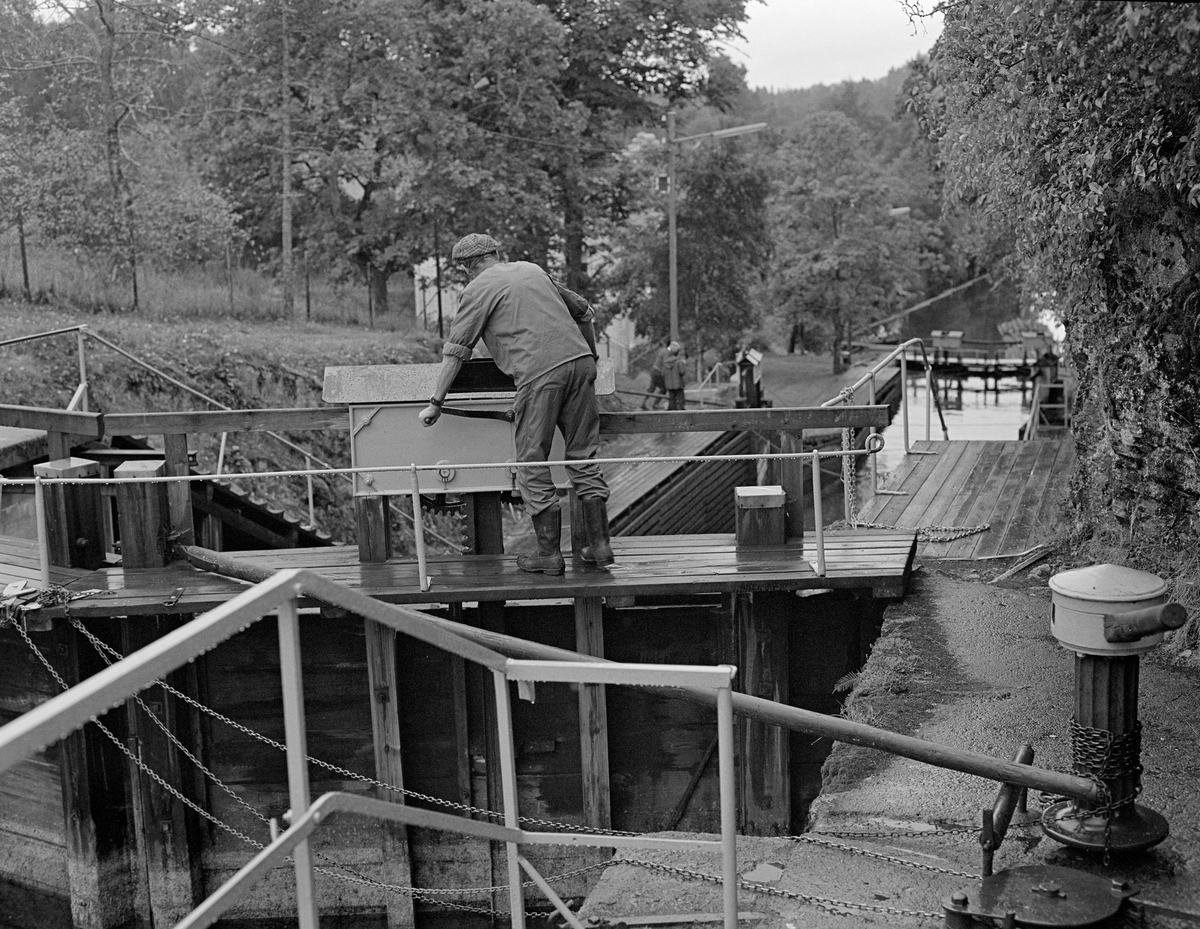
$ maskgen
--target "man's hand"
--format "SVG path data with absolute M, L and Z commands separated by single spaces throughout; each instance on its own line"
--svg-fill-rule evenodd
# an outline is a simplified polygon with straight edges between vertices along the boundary
M 419 419 L 425 427 L 431 426 L 436 423 L 441 414 L 441 410 L 439 406 L 431 403 L 418 414 Z

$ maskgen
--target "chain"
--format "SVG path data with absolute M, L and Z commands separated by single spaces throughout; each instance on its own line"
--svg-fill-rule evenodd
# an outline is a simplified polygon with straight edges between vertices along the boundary
M 328 865 L 314 870 L 333 878 L 402 894 L 441 907 L 491 915 L 492 910 L 435 899 L 439 896 L 472 896 L 489 895 L 507 890 L 507 885 L 486 887 L 442 889 L 434 888 L 415 888 L 385 883 L 365 876 L 354 869 L 314 850 L 314 856 Z M 265 845 L 211 814 L 171 785 L 151 768 L 100 721 L 94 716 L 91 720 L 117 748 L 141 770 L 170 794 L 212 824 L 256 849 L 264 849 Z M 135 696 L 134 700 L 177 748 L 225 793 L 258 820 L 269 827 L 271 820 L 243 799 L 206 766 L 177 738 L 140 697 Z M 64 692 L 70 687 L 19 624 L 12 623 L 35 655 Z M 120 659 L 120 653 L 94 635 L 76 619 L 71 618 L 70 623 L 91 642 L 109 666 L 112 658 Z M 545 878 L 546 882 L 560 882 L 605 866 L 607 862 L 591 865 Z M 201 709 L 206 709 L 163 681 L 155 681 L 163 688 Z M 227 719 L 233 725 L 252 735 L 258 734 Z M 526 889 L 535 887 L 537 883 L 531 880 L 521 884 Z M 279 745 L 266 737 L 260 737 L 271 744 Z
M 455 810 L 470 815 L 483 816 L 498 822 L 504 821 L 502 813 L 452 801 L 400 787 L 350 770 L 315 757 L 307 755 L 309 762 L 348 779 L 354 780 L 413 799 Z M 203 713 L 260 742 L 283 752 L 287 750 L 285 745 L 238 722 L 205 705 L 163 681 L 155 681 L 164 689 Z M 634 836 L 639 833 L 598 828 L 529 817 L 520 817 L 522 823 L 566 831 L 600 835 Z M 118 660 L 122 657 L 119 652 L 100 640 L 76 619 L 71 619 L 71 624 L 90 641 L 97 650 L 107 653 Z
M 935 873 L 945 874 L 950 876 L 977 879 L 980 875 L 920 863 L 864 849 L 829 841 L 810 835 L 788 837 L 797 842 L 803 842 L 880 860 Z
M 921 919 L 942 919 L 944 914 L 918 911 L 901 908 L 844 901 L 781 889 L 739 878 L 738 886 L 751 892 L 780 897 L 804 902 L 833 915 L 850 916 L 856 911 L 868 911 L 883 915 L 903 916 Z M 656 863 L 634 858 L 614 858 L 610 864 L 625 864 L 672 875 L 687 880 L 723 884 L 721 877 L 701 872 Z

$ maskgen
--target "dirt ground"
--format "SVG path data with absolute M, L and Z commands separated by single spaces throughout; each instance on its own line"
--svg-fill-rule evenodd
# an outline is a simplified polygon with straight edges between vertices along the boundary
M 986 582 L 1001 569 L 936 563 L 918 568 L 908 596 L 887 610 L 883 631 L 852 692 L 846 712 L 849 718 L 1007 760 L 1022 742 L 1032 743 L 1038 766 L 1068 771 L 1071 765 L 1070 718 L 1073 709 L 1074 659 L 1049 633 L 1050 578 L 1054 565 L 996 584 Z M 826 764 L 824 792 L 813 807 L 810 830 L 803 838 L 740 838 L 739 874 L 762 887 L 739 893 L 739 909 L 765 929 L 941 924 L 943 903 L 955 892 L 977 893 L 981 863 L 978 835 L 982 808 L 992 806 L 999 786 L 983 779 L 840 743 Z M 1126 924 L 1164 927 L 1200 925 L 1200 882 L 1200 726 L 1194 717 L 1200 678 L 1195 666 L 1161 651 L 1142 657 L 1139 714 L 1143 727 L 1141 803 L 1166 817 L 1172 831 L 1165 841 L 1149 851 L 1109 857 L 1076 851 L 1047 838 L 1038 827 L 1037 809 L 1048 799 L 1031 793 L 1028 815 L 1019 816 L 995 859 L 996 871 L 1036 865 L 1060 866 L 1101 880 L 1099 897 L 1086 885 L 1077 895 L 1098 901 L 1111 880 L 1128 881 L 1139 889 L 1136 897 L 1156 904 L 1134 921 L 1122 911 Z M 694 875 L 721 873 L 716 854 L 617 854 L 649 863 L 610 866 L 582 909 L 582 915 L 611 922 L 646 914 L 721 913 L 720 886 Z

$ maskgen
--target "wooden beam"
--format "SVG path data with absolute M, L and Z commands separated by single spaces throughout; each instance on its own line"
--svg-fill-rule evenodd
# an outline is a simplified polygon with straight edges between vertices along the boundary
M 785 532 L 787 540 L 799 540 L 803 538 L 804 530 L 805 483 L 804 460 L 799 458 L 777 460 L 780 483 L 785 492 Z M 803 451 L 803 437 L 801 433 L 789 433 L 785 432 L 780 434 L 780 448 L 782 453 L 797 453 Z
M 611 829 L 611 798 L 609 774 L 608 732 L 605 685 L 588 684 L 579 686 L 578 692 L 584 824 L 594 828 Z M 582 654 L 603 658 L 604 652 L 602 599 L 596 597 L 581 597 L 574 600 L 576 640 L 576 651 Z
M 305 431 L 349 428 L 348 408 L 344 405 L 314 408 L 199 411 L 147 413 L 108 414 L 103 417 L 103 434 L 111 436 L 122 435 L 153 435 L 265 431 Z
M 791 832 L 791 807 L 790 740 L 786 730 L 751 718 L 742 717 L 737 720 L 738 750 L 737 754 L 740 831 L 750 835 L 782 835 Z M 733 596 L 733 620 L 737 645 L 737 689 L 749 695 L 784 704 L 788 703 L 789 646 L 787 618 L 777 606 L 781 598 L 740 592 Z
M 400 713 L 396 665 L 396 631 L 369 619 L 364 619 L 376 776 L 380 782 L 402 789 L 404 782 L 401 755 Z M 411 855 L 407 827 L 398 823 L 385 823 L 380 826 L 383 834 L 383 882 L 412 888 Z M 413 929 L 414 920 L 412 896 L 401 893 L 388 893 L 387 898 L 387 929 Z M 402 793 L 377 787 L 376 798 L 384 802 L 405 803 Z
M 70 731 L 60 742 L 59 765 L 63 805 L 66 868 L 72 925 L 78 929 L 105 929 L 134 922 L 136 880 L 130 874 L 126 831 L 111 813 L 125 805 L 123 772 L 104 736 L 91 725 Z M 65 683 L 72 687 L 82 682 L 93 670 L 80 652 L 81 634 L 65 623 L 53 631 L 58 646 L 55 664 Z
M 130 768 L 139 873 L 146 879 L 150 925 L 175 925 L 184 919 L 204 897 L 200 858 L 201 832 L 196 821 L 172 791 L 177 791 L 193 802 L 199 801 L 192 788 L 195 782 L 167 731 L 195 754 L 191 710 L 182 700 L 156 686 L 143 691 L 140 700 L 126 700 L 129 728 L 136 756 L 169 786 L 147 775 L 131 760 Z M 121 620 L 123 652 L 130 655 L 191 620 L 190 615 L 125 618 Z M 187 667 L 168 674 L 167 681 L 174 687 L 195 697 L 195 687 L 189 688 Z
M 359 560 L 363 563 L 385 563 L 392 555 L 390 509 L 387 496 L 360 496 L 355 498 Z
M 171 526 L 170 536 L 177 545 L 192 545 L 195 541 L 191 496 L 191 481 L 176 481 L 167 484 Z M 190 474 L 187 443 L 187 436 L 180 434 L 164 434 L 166 476 L 185 476 Z
M 44 408 L 9 405 L 0 405 L 0 426 L 32 429 L 50 432 L 59 432 L 91 439 L 97 439 L 104 436 L 104 419 L 100 414 L 80 411 L 68 411 Z
M 888 425 L 888 409 L 885 405 L 830 407 L 709 410 L 604 412 L 600 413 L 600 433 L 610 435 L 621 434 L 737 431 L 794 432 L 806 429 L 884 427 Z

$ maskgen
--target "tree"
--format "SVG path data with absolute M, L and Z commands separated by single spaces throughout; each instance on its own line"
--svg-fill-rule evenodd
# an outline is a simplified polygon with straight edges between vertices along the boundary
M 1080 380 L 1074 430 L 1081 459 L 1073 497 L 1081 523 L 1110 540 L 1194 540 L 1200 525 L 1200 376 L 1200 176 L 1197 140 L 1200 112 L 1194 77 L 1200 70 L 1200 12 L 1194 4 L 1078 4 L 1060 0 L 989 3 L 971 1 L 946 6 L 944 31 L 933 53 L 930 74 L 916 101 L 946 165 L 948 205 L 981 216 L 1014 237 L 1013 269 L 1030 297 L 1051 298 L 1066 327 L 1071 358 Z
M 788 345 L 794 348 L 803 329 L 809 340 L 831 345 L 834 374 L 843 370 L 843 356 L 853 332 L 901 307 L 924 289 L 924 273 L 934 262 L 931 224 L 909 205 L 911 189 L 869 156 L 869 136 L 841 111 L 813 113 L 778 153 L 775 166 L 776 184 L 771 211 L 775 256 L 771 270 L 771 297 L 776 317 L 788 332 Z M 892 215 L 890 210 L 907 205 L 909 211 L 902 217 Z
M 720 60 L 716 50 L 718 41 L 739 37 L 738 26 L 745 18 L 745 0 L 676 0 L 669 4 L 643 0 L 541 0 L 544 6 L 563 28 L 564 40 L 555 88 L 563 109 L 578 118 L 540 148 L 545 167 L 554 183 L 558 225 L 553 243 L 561 251 L 567 285 L 582 292 L 592 292 L 586 269 L 587 239 L 602 239 L 628 206 L 609 197 L 612 173 L 617 170 L 615 154 L 623 148 L 629 133 L 663 118 L 665 108 L 705 99 L 719 103 L 740 89 Z
M 552 95 L 552 76 L 557 73 L 560 30 L 541 8 L 516 0 L 469 0 L 461 5 L 363 0 L 336 5 L 290 0 L 290 80 L 294 142 L 292 178 L 298 229 L 319 260 L 337 275 L 359 274 L 370 282 L 377 307 L 387 308 L 387 279 L 410 268 L 432 251 L 434 222 L 441 218 L 441 233 L 451 240 L 456 229 L 487 228 L 517 251 L 539 230 L 542 242 L 549 238 L 551 193 L 544 170 L 530 156 L 523 132 L 559 132 L 571 122 Z M 263 154 L 278 152 L 279 113 L 273 102 L 282 65 L 279 6 L 248 2 L 224 8 L 223 33 L 234 52 L 214 75 L 218 102 L 211 119 L 224 127 L 213 163 L 214 176 L 240 201 L 249 230 L 260 245 L 278 247 L 280 160 Z
M 190 35 L 190 22 L 179 5 L 149 2 L 134 7 L 112 0 L 49 3 L 38 0 L 15 0 L 3 11 L 4 39 L 0 44 L 0 70 L 15 82 L 27 138 L 36 140 L 24 147 L 22 188 L 26 193 L 22 217 L 36 222 L 40 235 L 106 263 L 114 274 L 124 274 L 131 283 L 133 306 L 138 306 L 137 271 L 141 258 L 173 260 L 179 255 L 178 243 L 203 227 L 207 236 L 214 226 L 229 227 L 229 212 L 224 203 L 199 187 L 171 133 L 156 132 L 155 125 L 164 115 L 156 89 L 180 65 L 179 49 Z M 151 151 L 155 142 L 171 150 L 170 157 Z M 182 252 L 208 247 L 191 241 Z M 150 161 L 156 166 L 143 178 L 142 166 Z M 172 231 L 165 239 L 159 232 L 168 225 Z M 142 158 L 130 158 L 136 148 Z
M 743 142 L 706 142 L 682 158 L 676 170 L 680 191 L 678 210 L 678 270 L 681 338 L 699 354 L 709 348 L 727 356 L 738 346 L 747 330 L 757 327 L 758 315 L 752 295 L 771 253 L 766 220 L 766 202 L 769 186 L 766 170 L 744 153 Z M 630 160 L 640 167 L 629 171 L 630 186 L 640 170 L 644 200 L 640 209 L 632 212 L 624 230 L 609 241 L 611 259 L 599 281 L 606 290 L 611 307 L 632 314 L 639 332 L 661 342 L 669 335 L 669 262 L 664 193 L 650 194 L 650 181 L 665 159 L 664 145 L 648 136 Z

